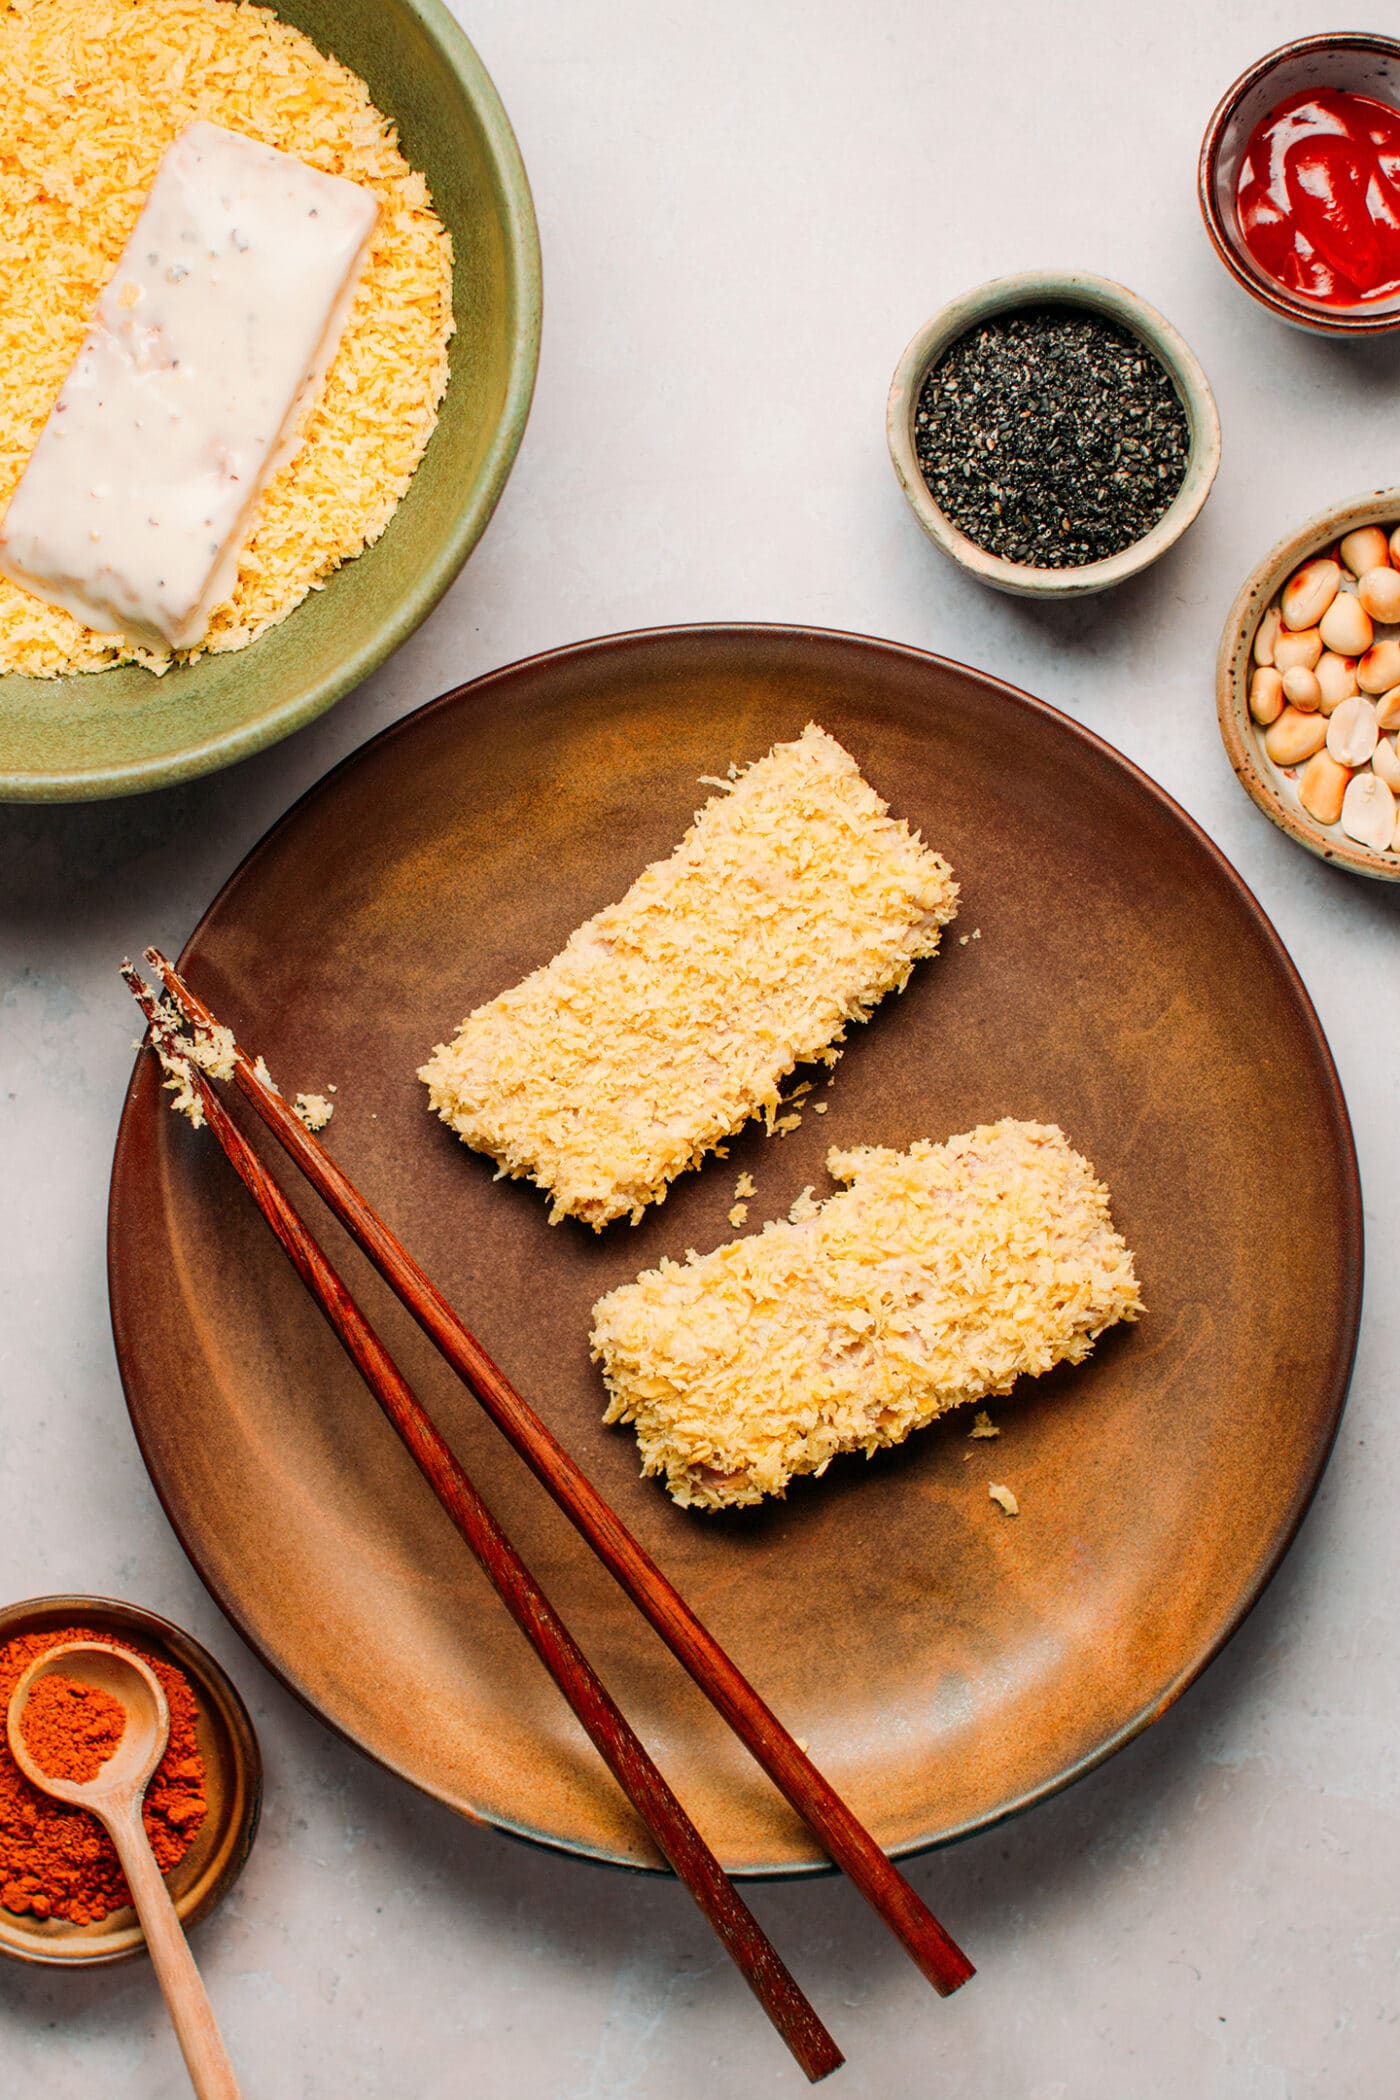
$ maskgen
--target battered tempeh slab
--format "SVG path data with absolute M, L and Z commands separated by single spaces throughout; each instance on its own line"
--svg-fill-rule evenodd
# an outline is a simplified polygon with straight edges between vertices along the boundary
M 706 805 L 670 859 L 648 866 L 622 899 L 581 926 L 554 960 L 473 1013 L 420 1070 L 434 1108 L 469 1145 L 496 1158 L 504 1175 L 529 1177 L 552 1195 L 551 1222 L 570 1213 L 598 1228 L 664 1199 L 668 1183 L 754 1115 L 775 1116 L 780 1082 L 803 1060 L 833 1061 L 848 1020 L 864 1020 L 886 992 L 902 988 L 915 961 L 932 954 L 956 907 L 957 887 L 947 863 L 887 810 L 841 745 L 813 724 L 796 741 L 776 746 Z
M 756 1503 L 802 1473 L 823 1471 L 836 1454 L 895 1444 L 952 1407 L 1006 1393 L 1017 1378 L 1085 1357 L 1102 1330 L 1143 1310 L 1130 1252 L 1110 1220 L 1107 1192 L 1058 1128 L 1005 1119 L 937 1145 L 919 1140 L 905 1153 L 872 1147 L 828 1154 L 828 1170 L 850 1187 L 819 1205 L 800 1200 L 791 1219 L 680 1264 L 668 1260 L 598 1301 L 592 1341 L 611 1395 L 605 1420 L 634 1423 L 647 1474 L 662 1474 L 677 1503 L 704 1508 Z

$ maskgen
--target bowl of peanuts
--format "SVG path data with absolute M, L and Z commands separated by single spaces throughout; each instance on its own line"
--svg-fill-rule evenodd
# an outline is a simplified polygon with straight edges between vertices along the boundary
M 1400 488 L 1372 491 L 1321 513 L 1276 546 L 1245 581 L 1227 617 L 1217 665 L 1217 707 L 1222 738 L 1237 778 L 1261 810 L 1292 839 L 1328 862 L 1380 880 L 1400 881 Z

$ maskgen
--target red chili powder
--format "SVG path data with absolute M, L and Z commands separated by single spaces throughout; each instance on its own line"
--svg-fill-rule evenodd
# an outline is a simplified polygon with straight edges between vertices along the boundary
M 110 1838 L 89 1811 L 57 1802 L 30 1783 L 17 1768 L 0 1725 L 0 1905 L 12 1912 L 89 1924 L 130 1903 L 130 1893 Z M 144 1802 L 145 1827 L 161 1872 L 168 1873 L 183 1857 L 201 1827 L 206 1811 L 205 1770 L 196 1739 L 196 1703 L 188 1681 L 178 1669 L 133 1643 L 94 1628 L 72 1627 L 16 1637 L 0 1649 L 0 1716 L 5 1711 L 17 1681 L 31 1663 L 62 1643 L 85 1640 L 105 1641 L 143 1657 L 162 1684 L 171 1713 L 167 1750 L 149 1785 Z
M 117 1698 L 96 1686 L 51 1673 L 36 1680 L 27 1697 L 19 1725 L 29 1755 L 48 1777 L 84 1785 L 95 1778 L 119 1745 L 126 1728 L 126 1710 Z

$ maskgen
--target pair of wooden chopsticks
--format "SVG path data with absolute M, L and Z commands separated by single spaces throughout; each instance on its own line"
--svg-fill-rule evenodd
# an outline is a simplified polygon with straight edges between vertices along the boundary
M 842 2055 L 649 1756 L 503 1533 L 320 1248 L 231 1120 L 205 1074 L 185 1057 L 191 1037 L 212 1043 L 221 1026 L 158 949 L 145 956 L 160 978 L 168 1005 L 157 1001 L 129 962 L 122 973 L 147 1018 L 152 1052 L 183 1060 L 211 1129 L 373 1393 L 678 1875 L 683 1879 L 807 2075 L 814 2082 L 839 2066 Z M 939 1993 L 946 1996 L 973 1975 L 972 1965 L 602 1497 L 322 1146 L 235 1043 L 232 1075 L 241 1092 L 469 1389 L 822 1844 L 871 1902 Z

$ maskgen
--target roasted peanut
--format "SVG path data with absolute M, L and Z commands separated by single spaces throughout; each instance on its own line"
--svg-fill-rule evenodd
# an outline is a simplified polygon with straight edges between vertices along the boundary
M 1387 738 L 1380 738 L 1371 759 L 1372 770 L 1395 792 L 1400 795 L 1400 755 L 1394 742 Z
M 1318 558 L 1304 564 L 1285 585 L 1279 600 L 1284 627 L 1294 631 L 1314 626 L 1331 603 L 1340 585 L 1341 570 L 1337 562 L 1328 558 Z
M 1326 747 L 1338 764 L 1350 767 L 1366 766 L 1376 748 L 1378 733 L 1375 707 L 1363 696 L 1357 695 L 1340 704 L 1327 722 Z
M 1321 691 L 1316 675 L 1312 670 L 1296 664 L 1282 673 L 1282 688 L 1284 696 L 1291 705 L 1305 712 L 1316 711 L 1320 707 Z
M 1270 667 L 1262 666 L 1255 670 L 1250 684 L 1249 701 L 1250 711 L 1255 720 L 1265 726 L 1274 722 L 1282 712 L 1284 706 L 1283 681 L 1278 671 Z
M 1374 637 L 1371 617 L 1359 598 L 1340 590 L 1320 620 L 1318 632 L 1327 649 L 1356 658 L 1371 646 Z M 1389 571 L 1396 584 L 1400 587 L 1400 573 Z
M 1256 629 L 1253 646 L 1253 658 L 1256 665 L 1268 667 L 1274 665 L 1274 645 L 1281 626 L 1281 616 L 1277 605 L 1269 605 Z
M 1380 695 L 1375 701 L 1378 728 L 1383 731 L 1400 730 L 1400 683 Z
M 1357 692 L 1354 660 L 1348 657 L 1328 652 L 1320 658 L 1315 670 L 1321 694 L 1320 708 L 1323 713 L 1328 715 L 1344 700 Z
M 1368 571 L 1360 577 L 1356 595 L 1361 605 L 1373 620 L 1389 625 L 1400 624 L 1400 573 L 1387 564 Z
M 1339 821 L 1346 787 L 1351 776 L 1349 769 L 1336 761 L 1327 749 L 1316 753 L 1306 764 L 1299 779 L 1298 790 L 1300 803 L 1319 823 L 1330 825 Z
M 1344 796 L 1340 821 L 1348 836 L 1376 851 L 1383 851 L 1392 845 L 1397 829 L 1397 802 L 1389 786 L 1371 770 L 1356 773 L 1349 783 Z
M 1264 732 L 1264 746 L 1269 758 L 1277 765 L 1284 767 L 1296 765 L 1312 757 L 1326 742 L 1327 722 L 1319 714 L 1302 712 L 1287 706 L 1276 721 Z
M 1302 667 L 1313 671 L 1323 652 L 1324 644 L 1319 628 L 1314 627 L 1295 632 L 1281 632 L 1275 640 L 1273 658 L 1274 666 L 1282 673 L 1293 667 Z
M 1374 695 L 1384 694 L 1400 683 L 1400 641 L 1387 639 L 1373 645 L 1357 662 L 1357 681 L 1362 691 Z
M 1357 578 L 1376 568 L 1388 564 L 1388 550 L 1386 536 L 1382 528 L 1371 526 L 1356 529 L 1342 537 L 1339 550 L 1343 561 Z

